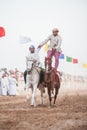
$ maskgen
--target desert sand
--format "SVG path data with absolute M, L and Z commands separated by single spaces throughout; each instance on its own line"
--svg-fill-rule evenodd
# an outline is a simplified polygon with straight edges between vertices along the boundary
M 56 104 L 56 105 L 51 107 L 49 106 L 49 102 L 47 92 L 44 95 L 44 104 L 42 107 L 40 104 L 40 94 L 39 90 L 37 90 L 36 99 L 37 106 L 34 108 L 29 105 L 29 102 L 26 102 L 25 97 L 25 91 L 21 90 L 19 95 L 14 97 L 8 96 L 0 96 L 0 130 L 87 130 L 87 82 L 76 82 L 70 81 L 65 83 L 61 83 L 61 85 L 57 99 Z

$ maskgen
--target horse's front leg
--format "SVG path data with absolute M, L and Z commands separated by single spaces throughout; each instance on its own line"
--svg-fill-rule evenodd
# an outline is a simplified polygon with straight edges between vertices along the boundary
M 36 106 L 35 97 L 37 88 L 37 84 L 33 85 L 33 90 L 32 95 L 31 106 L 37 107 Z
M 59 87 L 59 85 L 58 85 L 53 89 L 55 89 L 55 93 L 54 100 L 54 104 L 55 104 L 58 93 Z
M 43 105 L 43 92 L 41 92 L 41 105 Z
M 50 104 L 51 107 L 52 96 L 51 98 L 51 89 L 48 85 L 47 89 L 48 87 L 48 92 Z
M 40 104 L 43 105 L 43 93 L 45 93 L 45 88 L 43 83 L 42 82 L 39 86 L 40 92 L 40 97 L 41 95 L 40 100 Z
M 57 89 L 55 87 L 55 93 L 54 100 L 54 104 L 55 104 L 57 96 Z
M 41 91 L 41 105 L 43 105 L 43 92 L 42 87 L 40 91 Z
M 27 75 L 26 78 L 26 99 L 28 102 L 29 98 L 29 86 L 30 88 L 29 81 L 29 75 Z

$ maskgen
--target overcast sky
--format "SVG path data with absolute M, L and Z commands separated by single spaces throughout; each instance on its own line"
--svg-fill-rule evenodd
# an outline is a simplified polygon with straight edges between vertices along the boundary
M 6 36 L 2 38 L 0 38 L 0 68 L 3 67 L 13 68 L 17 67 L 21 70 L 25 70 L 25 55 L 28 51 L 28 45 L 21 45 L 19 42 L 19 36 L 22 35 L 30 37 L 34 42 L 35 46 L 36 46 L 41 42 L 49 35 L 51 34 L 51 30 L 55 27 L 56 27 L 60 30 L 60 34 L 62 38 L 62 49 L 64 54 L 71 57 L 76 58 L 78 58 L 79 62 L 78 64 L 67 63 L 65 60 L 60 60 L 60 64 L 59 69 L 62 71 L 73 74 L 78 74 L 87 75 L 87 69 L 84 69 L 82 66 L 83 63 L 87 63 L 87 0 L 0 0 L 0 26 L 4 27 L 6 31 Z M 40 58 L 42 62 L 45 55 L 43 51 L 43 49 L 41 49 L 40 54 Z

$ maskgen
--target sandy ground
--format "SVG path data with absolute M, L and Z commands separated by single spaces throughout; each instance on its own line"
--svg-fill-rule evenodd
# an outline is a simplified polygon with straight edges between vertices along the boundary
M 29 103 L 25 101 L 25 95 L 24 91 L 21 95 L 14 97 L 4 96 L 0 96 L 0 130 L 87 130 L 87 83 L 75 83 L 70 82 L 66 83 L 62 83 L 59 93 L 58 98 L 57 96 L 56 106 L 49 107 L 49 103 L 47 93 L 44 94 L 44 105 L 42 106 L 38 105 L 40 104 L 40 95 L 39 91 L 38 89 L 36 97 L 37 107 L 35 108 L 30 107 Z

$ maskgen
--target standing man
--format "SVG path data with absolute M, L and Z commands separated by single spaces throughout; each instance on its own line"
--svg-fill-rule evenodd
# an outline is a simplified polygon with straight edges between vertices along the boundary
M 47 55 L 48 58 L 52 58 L 54 55 L 55 61 L 55 70 L 56 72 L 59 64 L 59 57 L 62 51 L 61 49 L 61 45 L 62 39 L 60 35 L 59 34 L 59 30 L 56 28 L 55 27 L 52 31 L 52 35 L 48 36 L 47 39 L 46 39 L 37 47 L 40 48 L 44 45 L 49 41 L 50 41 L 50 44 L 48 48 Z

